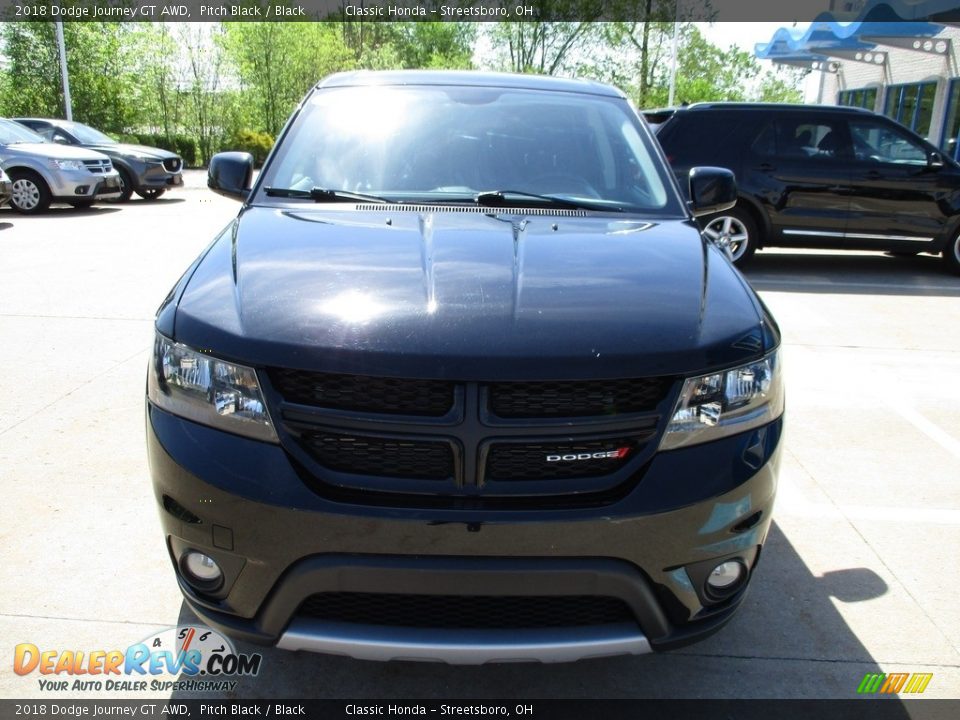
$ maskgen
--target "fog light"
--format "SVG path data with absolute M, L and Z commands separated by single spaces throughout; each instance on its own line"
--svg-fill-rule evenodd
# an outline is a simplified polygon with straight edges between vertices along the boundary
M 740 585 L 746 574 L 743 564 L 738 561 L 726 561 L 716 566 L 711 572 L 706 581 L 708 592 L 712 595 L 722 597 L 733 593 Z
M 89 185 L 82 185 L 75 188 L 75 195 L 86 195 L 89 190 Z
M 221 583 L 223 576 L 222 570 L 213 558 L 197 551 L 188 551 L 182 561 L 182 567 L 190 582 L 200 589 L 209 590 L 214 589 Z

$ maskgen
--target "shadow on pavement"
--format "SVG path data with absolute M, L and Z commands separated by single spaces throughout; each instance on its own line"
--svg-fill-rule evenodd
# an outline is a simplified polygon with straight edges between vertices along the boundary
M 186 202 L 185 198 L 179 197 L 167 197 L 165 194 L 163 197 L 152 199 L 139 198 L 135 196 L 125 202 L 118 204 L 127 205 L 161 205 L 181 203 Z
M 102 204 L 96 204 L 92 206 L 80 208 L 75 208 L 71 206 L 62 206 L 54 205 L 44 213 L 38 215 L 28 216 L 21 216 L 25 218 L 32 217 L 40 218 L 61 217 L 88 217 L 93 218 L 118 212 L 120 208 Z
M 240 678 L 233 692 L 219 693 L 174 692 L 173 699 L 262 699 L 266 698 L 403 699 L 514 698 L 518 699 L 585 698 L 857 698 L 857 688 L 866 673 L 882 672 L 834 606 L 831 597 L 845 603 L 866 601 L 886 593 L 886 583 L 868 568 L 851 568 L 814 577 L 781 531 L 774 523 L 749 594 L 735 619 L 716 635 L 699 644 L 666 654 L 600 659 L 560 665 L 518 664 L 473 667 L 407 662 L 379 663 L 306 653 L 294 653 L 237 642 L 238 652 L 263 654 L 260 673 L 256 678 Z M 198 623 L 184 603 L 178 621 L 183 625 Z M 885 696 L 889 703 L 900 703 L 894 696 Z M 181 675 L 180 680 L 196 679 Z
M 838 294 L 900 295 L 919 296 L 960 296 L 960 276 L 948 273 L 940 256 L 922 255 L 893 257 L 882 253 L 824 253 L 806 252 L 794 254 L 778 250 L 758 253 L 744 269 L 744 274 L 754 288 L 760 291 L 781 291 Z

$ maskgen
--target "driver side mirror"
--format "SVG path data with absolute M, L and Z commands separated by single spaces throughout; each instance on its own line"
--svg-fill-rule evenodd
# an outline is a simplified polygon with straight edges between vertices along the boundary
M 208 188 L 221 195 L 244 202 L 251 189 L 254 160 L 250 153 L 242 152 L 224 152 L 215 154 L 211 159 L 208 170 Z
M 927 160 L 927 166 L 932 169 L 938 169 L 944 167 L 945 162 L 943 157 L 939 151 L 932 151 L 928 153 Z
M 691 168 L 688 178 L 689 188 L 689 199 L 688 204 L 694 217 L 699 217 L 731 209 L 737 203 L 737 191 L 735 177 L 733 172 L 724 168 L 703 166 Z

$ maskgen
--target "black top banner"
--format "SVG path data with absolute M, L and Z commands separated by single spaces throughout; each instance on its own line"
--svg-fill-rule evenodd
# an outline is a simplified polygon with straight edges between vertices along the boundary
M 402 21 L 497 22 L 672 21 L 750 22 L 755 21 L 782 22 L 840 21 L 960 23 L 960 0 L 477 0 L 209 0 L 0 0 L 0 18 L 9 21 L 137 21 L 160 22 L 282 21 L 305 22 L 336 20 L 347 22 L 398 22 Z
M 901 700 L 891 697 L 883 700 L 562 700 L 370 700 L 209 700 L 158 698 L 133 701 L 107 700 L 0 700 L 0 717 L 66 718 L 98 719 L 124 717 L 139 720 L 193 718 L 305 718 L 309 720 L 356 720 L 366 718 L 452 718 L 477 717 L 489 719 L 520 718 L 535 720 L 704 720 L 895 720 L 956 720 L 960 711 L 960 700 Z

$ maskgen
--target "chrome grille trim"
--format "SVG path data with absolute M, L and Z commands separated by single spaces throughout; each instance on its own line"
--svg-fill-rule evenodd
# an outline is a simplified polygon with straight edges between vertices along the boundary
M 110 160 L 83 160 L 82 162 L 89 172 L 96 174 L 106 174 L 112 170 L 112 164 Z

